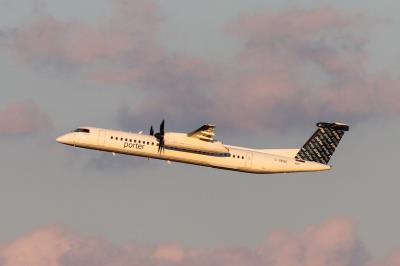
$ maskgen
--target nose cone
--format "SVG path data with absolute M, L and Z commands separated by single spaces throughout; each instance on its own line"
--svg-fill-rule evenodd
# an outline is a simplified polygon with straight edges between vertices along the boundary
M 63 135 L 57 138 L 56 141 L 63 144 L 72 145 L 74 144 L 74 139 L 72 134 L 66 134 L 64 135 Z

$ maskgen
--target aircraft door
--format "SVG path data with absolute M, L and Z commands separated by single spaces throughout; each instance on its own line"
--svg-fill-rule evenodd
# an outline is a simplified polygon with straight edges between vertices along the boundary
M 253 153 L 251 152 L 246 152 L 245 159 L 245 167 L 247 168 L 251 168 L 252 166 L 252 161 Z
M 103 147 L 104 146 L 105 138 L 105 131 L 100 129 L 98 132 L 98 137 L 97 144 L 99 147 Z

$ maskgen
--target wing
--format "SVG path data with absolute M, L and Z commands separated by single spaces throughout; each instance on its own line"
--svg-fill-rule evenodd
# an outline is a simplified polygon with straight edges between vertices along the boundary
M 209 142 L 213 142 L 214 140 L 215 132 L 214 134 L 215 125 L 207 124 L 202 126 L 196 130 L 187 134 L 190 137 L 197 138 L 197 139 Z

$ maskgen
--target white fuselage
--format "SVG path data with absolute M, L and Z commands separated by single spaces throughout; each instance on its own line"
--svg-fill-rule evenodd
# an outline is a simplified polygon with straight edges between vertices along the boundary
M 91 133 L 75 132 L 68 133 L 57 139 L 58 142 L 69 145 L 84 148 L 124 154 L 179 162 L 211 167 L 231 170 L 252 173 L 279 173 L 302 172 L 330 170 L 330 166 L 314 162 L 295 160 L 293 153 L 281 152 L 287 150 L 270 150 L 271 154 L 266 150 L 260 150 L 224 145 L 228 151 L 227 153 L 214 153 L 203 151 L 197 151 L 167 146 L 160 152 L 158 148 L 158 141 L 154 136 L 99 128 L 87 127 Z

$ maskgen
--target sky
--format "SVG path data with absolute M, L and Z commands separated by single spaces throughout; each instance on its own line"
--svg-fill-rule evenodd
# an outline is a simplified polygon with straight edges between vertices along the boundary
M 400 182 L 397 171 L 400 128 L 400 70 L 399 2 L 392 0 L 374 1 L 248 0 L 194 1 L 172 0 L 54 0 L 0 0 L 0 69 L 1 77 L 0 118 L 0 183 L 0 265 L 275 265 L 400 266 L 400 215 L 398 208 Z M 258 148 L 299 148 L 315 130 L 315 123 L 321 121 L 338 121 L 350 124 L 350 130 L 344 137 L 331 162 L 333 169 L 327 172 L 294 174 L 254 175 L 117 155 L 68 147 L 54 142 L 57 137 L 79 126 L 92 126 L 133 131 L 148 131 L 151 125 L 156 127 L 164 117 L 167 130 L 189 132 L 205 123 L 215 123 L 218 138 L 229 144 Z

